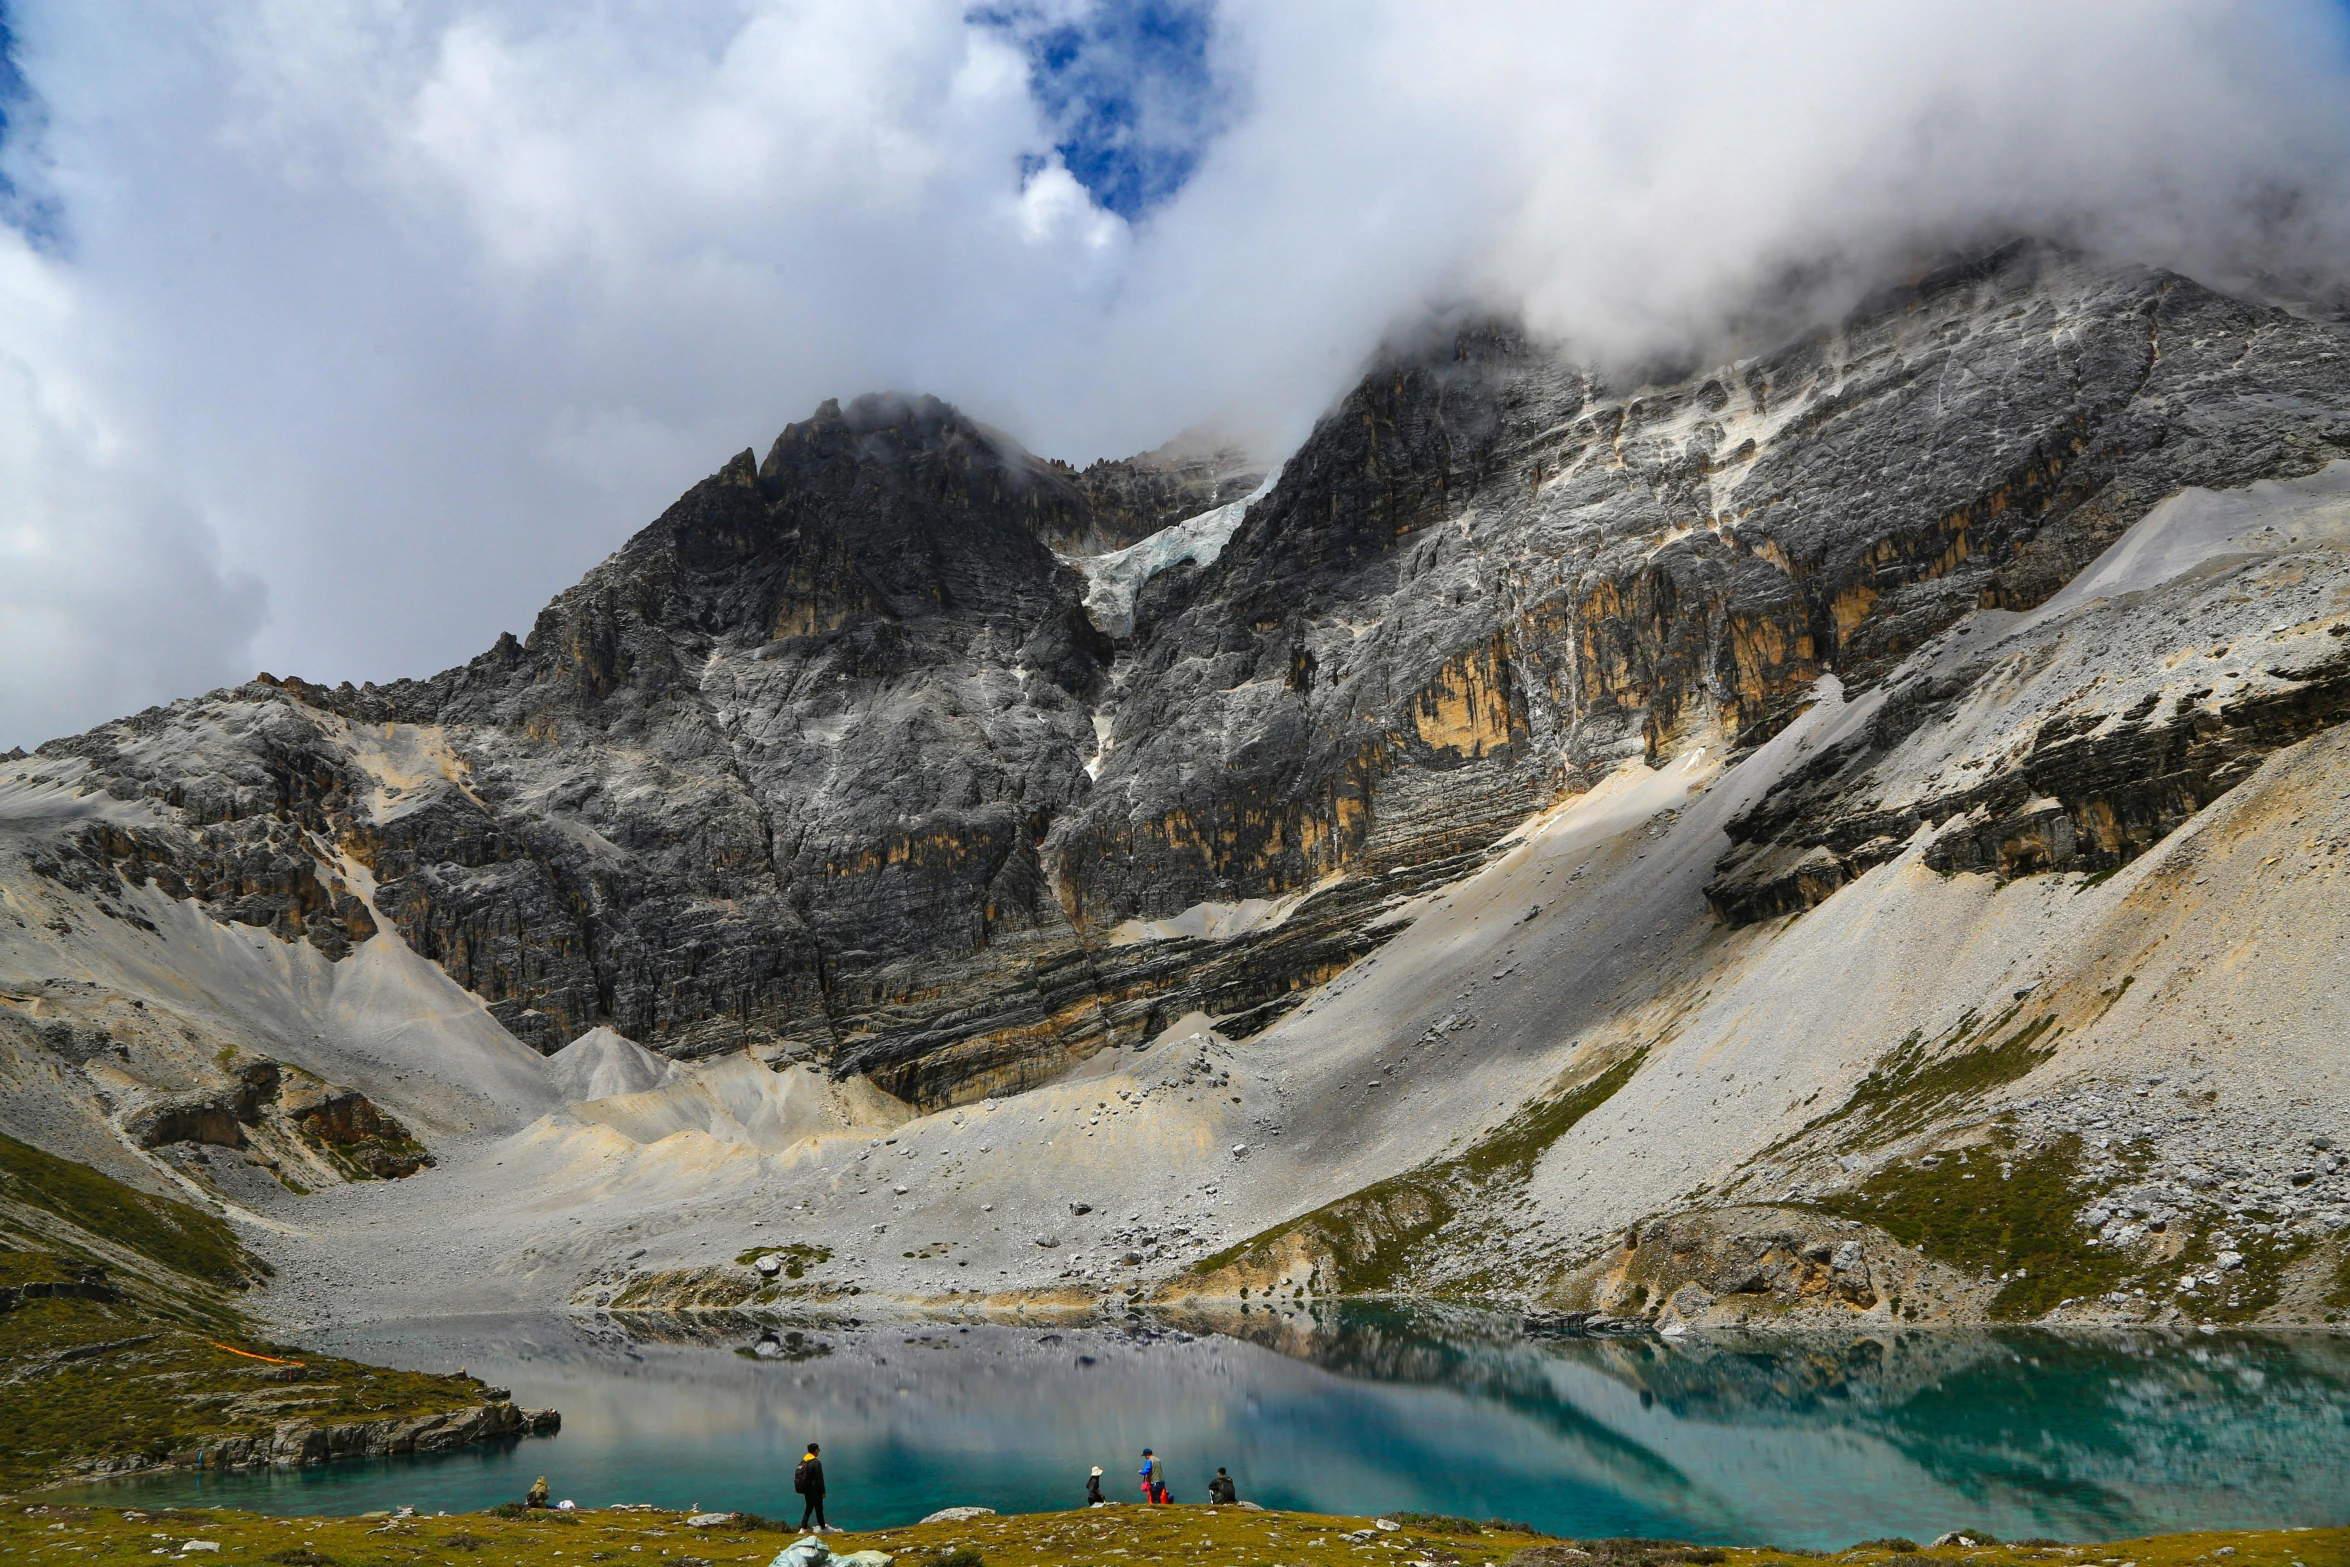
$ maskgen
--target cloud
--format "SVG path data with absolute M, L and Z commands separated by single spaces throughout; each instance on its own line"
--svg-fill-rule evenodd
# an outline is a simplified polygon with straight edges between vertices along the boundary
M 1843 269 L 1850 283 L 1872 283 L 1906 259 L 2017 232 L 2042 234 L 2230 280 L 2257 264 L 2327 265 L 2350 228 L 2343 156 L 2350 140 L 2342 10 L 2332 5 L 2140 3 L 2123 17 L 2108 5 L 1919 0 L 1898 6 L 1807 7 L 1811 25 L 1788 26 L 1789 9 L 1691 0 L 1671 8 L 1622 8 L 1545 29 L 1431 27 L 1412 46 L 1431 75 L 1483 81 L 1511 110 L 1494 135 L 1512 192 L 1509 214 L 1476 264 L 1485 286 L 1578 341 L 1630 352 L 1703 329 L 1790 267 Z M 2280 227 L 2275 202 L 2298 192 L 2298 219 Z
M 932 390 L 1058 456 L 1118 455 L 1208 418 L 1293 441 L 1387 332 L 1436 300 L 1510 307 L 1595 355 L 1706 345 L 1758 289 L 1801 274 L 1820 308 L 1934 248 L 2018 229 L 2055 234 L 2213 276 L 2337 267 L 2350 237 L 2343 11 L 2324 0 L 2139 0 L 2124 22 L 2093 0 L 1654 6 L 1345 0 L 700 1 L 582 7 L 545 0 L 226 0 L 169 8 L 112 0 L 12 0 L 16 60 L 38 111 L 12 113 L 0 171 L 47 224 L 1 332 L 29 405 L 71 407 L 12 451 L 10 538 L 57 574 L 89 517 L 111 517 L 119 569 L 61 586 L 8 632 L 24 646 L 118 649 L 110 675 L 39 704 L 0 683 L 0 744 L 199 687 L 236 658 L 326 681 L 429 672 L 485 647 L 722 459 L 830 396 L 877 388 Z
M 91 329 L 66 277 L 14 231 L 0 230 L 0 497 L 0 712 L 7 720 L 0 744 L 20 744 L 147 705 L 158 695 L 237 680 L 265 601 L 259 580 L 224 570 L 210 529 L 126 444 L 90 396 Z

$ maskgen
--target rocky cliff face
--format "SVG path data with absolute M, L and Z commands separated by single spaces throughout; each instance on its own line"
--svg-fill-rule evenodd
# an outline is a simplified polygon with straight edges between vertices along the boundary
M 1740 750 L 1773 733 L 1827 669 L 1858 688 L 1978 604 L 2025 610 L 2046 599 L 2157 501 L 2186 484 L 2221 486 L 2312 470 L 2350 447 L 2350 368 L 2339 329 L 2238 303 L 2171 276 L 2100 272 L 2024 247 L 1884 295 L 1838 331 L 1670 388 L 1613 389 L 1494 327 L 1460 333 L 1448 352 L 1376 371 L 1316 433 L 1212 568 L 1164 588 L 1136 655 L 1098 787 L 1053 841 L 1080 920 L 1160 901 L 1256 895 L 1480 843 L 1630 754 L 1655 758 L 1696 739 Z
M 1244 1034 L 1380 943 L 1400 902 L 1472 865 L 1514 825 L 1627 760 L 1748 750 L 1779 731 L 1831 670 L 1858 695 L 1976 608 L 2030 612 L 2167 495 L 2305 474 L 2350 451 L 2350 340 L 2339 325 L 2224 297 L 2185 279 L 2020 245 L 1887 291 L 1837 328 L 1672 384 L 1616 385 L 1500 323 L 1475 323 L 1385 357 L 1320 425 L 1212 563 L 1175 565 L 1143 586 L 1128 636 L 1098 630 L 1067 554 L 1108 549 L 1254 488 L 1258 476 L 1230 452 L 1164 453 L 1078 472 L 1034 458 L 933 400 L 866 399 L 786 428 L 762 462 L 740 454 L 543 611 L 529 634 L 428 680 L 334 691 L 270 677 L 53 742 L 18 770 L 113 802 L 39 840 L 31 868 L 109 904 L 142 884 L 335 958 L 384 923 L 543 1052 L 601 1024 L 680 1057 L 736 1048 L 820 1059 L 930 1105 L 1021 1087 L 1201 1007 Z M 2030 745 L 1927 798 L 1889 798 L 1869 768 L 1916 727 L 1945 720 L 1988 669 L 1962 663 L 1885 701 L 1868 733 L 1821 757 L 1739 823 L 1714 904 L 1732 922 L 1807 907 L 1923 823 L 1975 812 L 1982 828 L 1946 856 L 2007 871 L 2119 863 L 2226 787 L 2261 751 L 2337 718 L 2340 659 L 2313 651 L 2308 675 L 2180 711 L 2133 708 L 2111 681 L 2083 706 L 2056 692 Z
M 1079 471 L 1057 461 L 1050 464 L 1055 472 L 1072 480 L 1088 502 L 1080 524 L 1046 534 L 1047 542 L 1063 553 L 1080 556 L 1107 553 L 1133 545 L 1175 521 L 1247 498 L 1266 477 L 1266 465 L 1241 446 L 1191 434 L 1133 458 L 1098 461 Z

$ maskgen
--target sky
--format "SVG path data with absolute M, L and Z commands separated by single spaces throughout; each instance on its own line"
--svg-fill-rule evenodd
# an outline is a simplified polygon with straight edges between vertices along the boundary
M 2011 233 L 2041 233 L 2224 284 L 2265 271 L 2331 287 L 2350 247 L 2350 16 L 2337 0 L 1777 0 L 1548 0 L 0 0 L 0 747 L 34 742 L 267 670 L 328 682 L 428 674 L 486 649 L 726 458 L 836 395 L 932 391 L 1044 453 L 1078 461 L 1139 451 L 1202 424 L 1286 452 L 1389 337 L 1448 307 L 1498 308 L 1593 359 L 1727 351 L 1724 330 L 1762 292 L 1821 315 L 1922 258 Z

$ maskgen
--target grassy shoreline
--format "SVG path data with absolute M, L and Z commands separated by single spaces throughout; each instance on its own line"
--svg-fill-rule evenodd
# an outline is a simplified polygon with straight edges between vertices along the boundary
M 133 1187 L 0 1134 L 0 1487 L 27 1488 L 168 1468 L 299 1461 L 446 1446 L 514 1431 L 520 1413 L 476 1378 L 390 1370 L 284 1345 L 251 1320 L 244 1293 L 269 1274 L 220 1215 Z
M 1774 1567 L 1809 1559 L 1857 1567 L 1922 1567 L 1927 1562 L 2007 1567 L 2350 1567 L 2350 1528 L 2195 1532 L 2113 1542 L 1917 1545 L 1905 1540 L 1868 1541 L 1832 1554 L 1759 1546 L 1696 1546 L 1664 1541 L 1560 1539 L 1516 1525 L 1404 1516 L 1405 1522 L 1228 1507 L 1117 1507 L 999 1516 L 828 1535 L 825 1542 L 835 1553 L 880 1549 L 908 1567 L 1119 1567 L 1142 1563 L 1217 1563 L 1240 1567 L 1307 1567 L 1340 1562 L 1422 1567 Z M 564 1567 L 610 1562 L 632 1567 L 764 1564 L 799 1535 L 775 1519 L 690 1528 L 683 1513 L 647 1507 L 501 1516 L 497 1513 L 407 1517 L 282 1517 L 215 1508 L 141 1510 L 16 1500 L 0 1504 L 0 1557 L 61 1563 L 130 1556 L 291 1567 L 410 1567 L 417 1562 L 489 1562 Z

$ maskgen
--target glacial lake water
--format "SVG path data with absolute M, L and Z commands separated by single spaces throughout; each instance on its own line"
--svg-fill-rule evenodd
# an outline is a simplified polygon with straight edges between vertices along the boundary
M 254 1473 L 185 1474 L 81 1488 L 76 1497 L 115 1506 L 203 1502 L 275 1512 L 353 1513 L 397 1505 L 457 1513 L 516 1498 L 542 1473 L 558 1498 L 799 1514 L 788 1476 L 806 1440 L 823 1442 L 834 1524 L 881 1528 L 957 1503 L 1023 1512 L 1076 1505 L 1088 1466 L 1100 1463 L 1109 1495 L 1132 1499 L 1141 1448 L 1164 1455 L 1177 1501 L 1200 1501 L 1216 1465 L 1230 1469 L 1244 1498 L 1270 1506 L 1355 1514 L 1409 1510 L 1524 1521 L 1556 1533 L 1839 1548 L 1864 1538 L 1981 1527 L 2006 1538 L 2110 1539 L 2188 1528 L 2350 1524 L 2350 1340 L 2328 1336 L 1893 1332 L 1830 1339 L 1525 1341 L 1512 1318 L 1438 1309 L 1343 1306 L 1283 1317 L 1157 1318 L 1144 1329 L 893 1321 L 776 1323 L 540 1317 L 381 1325 L 332 1335 L 322 1348 L 406 1367 L 470 1370 L 564 1416 L 560 1435 L 420 1458 Z

